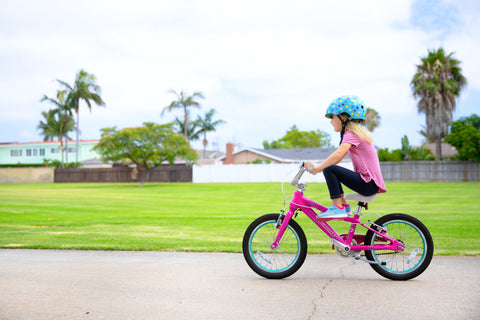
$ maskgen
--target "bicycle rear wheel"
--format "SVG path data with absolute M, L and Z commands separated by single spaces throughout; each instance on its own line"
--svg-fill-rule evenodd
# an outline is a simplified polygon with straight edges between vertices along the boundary
M 296 272 L 301 266 L 305 260 L 307 251 L 307 241 L 304 233 L 300 226 L 294 220 L 290 220 L 288 225 L 277 249 L 272 250 L 270 246 L 274 241 L 279 229 L 276 226 L 279 214 L 267 214 L 253 221 L 247 229 L 244 235 L 242 247 L 244 257 L 249 266 L 258 274 L 266 278 L 273 279 L 279 279 L 287 277 Z
M 365 254 L 368 260 L 375 261 L 381 264 L 371 264 L 371 267 L 379 274 L 389 279 L 396 280 L 408 280 L 416 277 L 426 270 L 432 259 L 434 250 L 433 241 L 430 233 L 424 224 L 417 219 L 411 216 L 399 213 L 385 215 L 374 222 L 376 224 L 387 228 L 387 234 L 405 245 L 404 251 L 378 250 L 366 250 Z M 385 244 L 385 239 L 369 230 L 366 235 L 365 240 L 365 245 Z

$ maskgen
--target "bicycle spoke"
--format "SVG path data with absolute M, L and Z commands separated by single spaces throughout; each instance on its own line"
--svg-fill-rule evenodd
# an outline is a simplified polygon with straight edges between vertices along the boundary
M 386 225 L 389 235 L 404 244 L 404 252 L 398 252 L 384 251 L 376 250 L 374 253 L 378 260 L 386 263 L 386 268 L 395 272 L 405 272 L 416 267 L 421 262 L 425 252 L 424 241 L 418 230 L 409 224 L 402 222 L 393 223 L 393 222 Z

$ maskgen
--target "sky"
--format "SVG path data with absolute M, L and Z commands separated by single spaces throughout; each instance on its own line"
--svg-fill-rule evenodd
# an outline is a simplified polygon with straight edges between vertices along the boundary
M 341 95 L 356 94 L 381 115 L 381 125 L 372 133 L 376 145 L 381 148 L 400 149 L 402 136 L 407 135 L 411 145 L 421 145 L 424 141 L 419 132 L 425 124 L 425 116 L 417 112 L 417 101 L 413 98 L 410 83 L 420 61 L 430 50 L 442 47 L 461 62 L 462 72 L 469 82 L 457 102 L 453 120 L 479 112 L 480 92 L 480 29 L 477 24 L 480 19 L 480 3 L 476 0 L 453 1 L 371 0 L 322 1 L 318 0 L 274 1 L 249 0 L 235 1 L 208 0 L 116 1 L 105 0 L 62 1 L 44 0 L 0 0 L 0 142 L 32 142 L 44 140 L 37 128 L 42 112 L 54 106 L 40 100 L 44 95 L 54 98 L 59 87 L 57 79 L 73 84 L 77 72 L 82 69 L 95 75 L 106 107 L 80 107 L 80 139 L 100 139 L 100 129 L 107 127 L 121 128 L 139 126 L 144 122 L 166 123 L 183 116 L 181 111 L 161 113 L 176 97 L 169 90 L 204 93 L 200 109 L 191 109 L 192 120 L 213 108 L 217 111 L 214 118 L 228 122 L 207 135 L 208 149 L 224 151 L 226 142 L 233 142 L 239 147 L 263 148 L 263 140 L 271 141 L 281 138 L 294 124 L 302 131 L 321 130 L 330 134 L 332 145 L 338 145 L 339 137 L 324 114 L 330 102 Z M 201 142 L 194 142 L 193 147 L 201 148 Z

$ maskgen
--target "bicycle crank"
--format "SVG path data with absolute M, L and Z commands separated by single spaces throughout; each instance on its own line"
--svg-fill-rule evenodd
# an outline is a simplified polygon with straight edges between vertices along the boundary
M 350 253 L 350 247 L 347 245 L 337 240 L 332 238 L 331 241 L 332 244 L 338 253 L 343 256 L 348 256 Z
M 349 257 L 355 254 L 358 251 L 354 251 L 350 250 L 350 247 L 340 243 L 339 241 L 332 239 L 332 243 L 338 255 L 342 257 Z M 357 243 L 353 238 L 352 243 L 352 245 L 357 245 Z

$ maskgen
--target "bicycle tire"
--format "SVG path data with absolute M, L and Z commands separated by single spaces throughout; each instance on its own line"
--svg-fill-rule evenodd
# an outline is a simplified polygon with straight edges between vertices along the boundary
M 243 254 L 247 263 L 254 272 L 263 277 L 270 279 L 281 279 L 292 275 L 301 267 L 305 260 L 307 252 L 307 241 L 304 232 L 298 223 L 292 219 L 288 225 L 277 249 L 273 250 L 270 247 L 278 233 L 278 228 L 275 227 L 279 214 L 268 214 L 258 218 L 250 224 L 245 233 L 242 244 Z
M 377 262 L 381 264 L 370 264 L 373 269 L 379 274 L 384 277 L 393 280 L 408 280 L 416 277 L 425 271 L 429 265 L 432 259 L 434 250 L 433 240 L 431 235 L 427 228 L 421 221 L 414 217 L 400 213 L 393 213 L 381 217 L 375 221 L 376 225 L 382 226 L 387 228 L 387 234 L 406 245 L 404 251 L 378 250 L 366 250 L 365 254 L 368 260 Z M 368 230 L 365 237 L 365 245 L 374 245 L 377 243 L 383 243 L 381 237 L 370 230 Z

